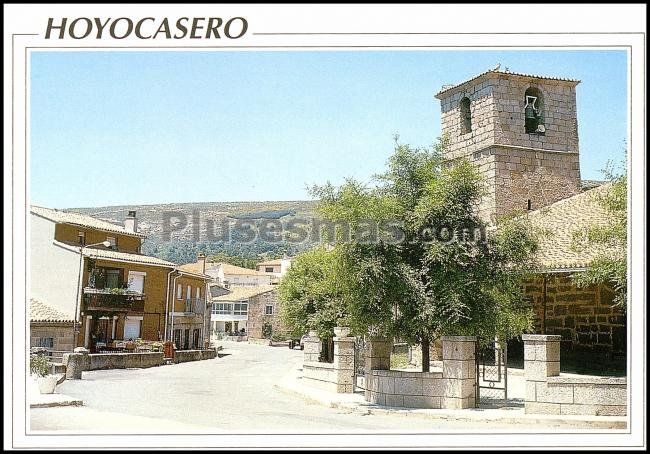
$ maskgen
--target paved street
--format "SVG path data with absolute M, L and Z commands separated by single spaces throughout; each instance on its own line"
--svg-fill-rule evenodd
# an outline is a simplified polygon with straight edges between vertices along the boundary
M 199 431 L 205 433 L 234 432 L 273 432 L 296 433 L 332 431 L 354 432 L 379 430 L 386 431 L 433 431 L 443 429 L 467 429 L 467 422 L 426 420 L 422 418 L 388 415 L 362 415 L 345 410 L 329 408 L 283 391 L 274 387 L 302 357 L 302 352 L 284 347 L 272 347 L 235 343 L 224 343 L 223 358 L 145 369 L 96 371 L 84 372 L 83 380 L 65 382 L 57 388 L 57 392 L 84 400 L 84 407 L 37 408 L 31 410 L 31 430 L 72 430 L 76 431 L 148 433 L 152 432 L 183 433 Z M 478 428 L 508 427 L 508 425 L 473 423 Z

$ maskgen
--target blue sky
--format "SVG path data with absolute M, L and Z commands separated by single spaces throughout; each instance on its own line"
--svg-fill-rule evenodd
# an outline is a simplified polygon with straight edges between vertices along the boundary
M 57 208 L 114 205 L 212 201 L 285 200 L 309 199 L 305 186 L 325 182 L 341 183 L 347 175 L 366 181 L 381 170 L 393 149 L 393 134 L 399 134 L 401 142 L 416 146 L 430 146 L 440 134 L 440 103 L 433 97 L 443 84 L 459 83 L 500 63 L 512 71 L 580 79 L 577 94 L 582 179 L 599 179 L 607 160 L 622 160 L 627 128 L 627 57 L 625 51 L 449 51 L 187 52 L 32 52 L 31 57 L 31 203 Z

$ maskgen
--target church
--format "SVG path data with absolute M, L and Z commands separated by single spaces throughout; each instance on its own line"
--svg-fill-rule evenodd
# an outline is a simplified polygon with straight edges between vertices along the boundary
M 536 333 L 562 335 L 562 352 L 589 355 L 606 361 L 626 358 L 626 313 L 613 305 L 613 290 L 604 284 L 580 289 L 573 283 L 571 276 L 588 268 L 596 253 L 590 250 L 576 250 L 572 247 L 574 231 L 592 225 L 602 225 L 608 222 L 607 214 L 597 199 L 611 187 L 607 183 L 581 180 L 576 89 L 580 80 L 518 73 L 494 68 L 456 85 L 443 87 L 436 95 L 441 104 L 441 135 L 445 146 L 444 157 L 446 165 L 453 165 L 454 161 L 465 159 L 479 168 L 487 187 L 479 208 L 481 217 L 490 224 L 496 225 L 501 218 L 516 215 L 526 216 L 547 233 L 541 240 L 537 259 L 541 266 L 538 276 L 524 284 L 524 292 L 534 308 Z

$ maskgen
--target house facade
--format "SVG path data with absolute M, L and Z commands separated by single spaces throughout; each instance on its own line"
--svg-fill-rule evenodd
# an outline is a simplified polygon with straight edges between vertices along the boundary
M 261 262 L 257 264 L 257 271 L 263 273 L 272 275 L 272 283 L 275 284 L 283 277 L 291 266 L 293 258 L 285 258 L 270 260 Z
M 246 268 L 241 267 L 222 262 L 214 262 L 208 261 L 203 253 L 199 253 L 196 262 L 180 266 L 185 270 L 196 272 L 204 273 L 212 278 L 212 282 L 226 288 L 231 287 L 254 287 L 266 285 L 270 285 L 274 277 L 273 275 Z
M 177 348 L 204 347 L 207 312 L 205 301 L 209 276 L 196 273 L 181 272 L 174 263 L 141 254 L 141 243 L 146 236 L 138 232 L 135 212 L 129 212 L 123 226 L 76 213 L 33 206 L 30 211 L 31 250 L 30 259 L 30 290 L 32 299 L 45 302 L 54 309 L 73 316 L 73 345 L 86 347 L 93 351 L 115 347 L 116 343 L 137 339 L 152 341 L 175 340 Z M 180 303 L 176 289 L 172 283 L 183 285 Z
M 265 339 L 273 333 L 283 333 L 284 329 L 279 314 L 279 305 L 276 287 L 271 285 L 252 287 L 233 287 L 226 294 L 222 293 L 216 284 L 211 287 L 218 292 L 212 298 L 212 330 L 214 334 L 243 332 L 251 339 Z

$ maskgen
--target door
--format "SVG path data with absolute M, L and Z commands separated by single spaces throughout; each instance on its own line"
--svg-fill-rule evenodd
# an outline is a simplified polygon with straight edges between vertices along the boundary
M 125 321 L 124 330 L 124 340 L 132 339 L 140 338 L 141 320 L 136 319 L 127 318 Z
M 189 349 L 190 335 L 190 331 L 189 329 L 185 329 L 184 332 L 184 349 L 187 350 Z
M 194 329 L 193 336 L 193 346 L 191 346 L 195 349 L 199 348 L 200 330 L 198 329 Z

